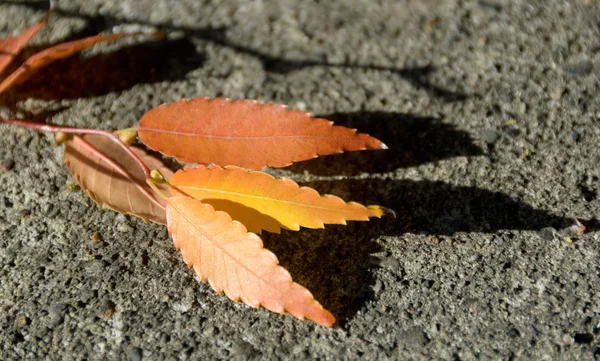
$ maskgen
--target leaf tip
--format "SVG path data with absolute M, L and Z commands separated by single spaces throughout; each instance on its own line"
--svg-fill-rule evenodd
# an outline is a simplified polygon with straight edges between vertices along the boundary
M 396 217 L 396 212 L 393 210 L 389 208 L 380 206 L 379 208 L 383 211 L 384 215 L 385 214 L 391 215 L 394 219 L 398 217 Z
M 389 208 L 377 205 L 371 205 L 367 206 L 367 208 L 375 213 L 371 216 L 374 216 L 380 218 L 385 215 L 390 215 L 394 218 L 396 218 L 396 214 L 395 211 Z
M 322 311 L 319 316 L 314 318 L 313 321 L 322 326 L 326 327 L 330 327 L 336 322 L 335 318 L 330 312 L 323 308 Z

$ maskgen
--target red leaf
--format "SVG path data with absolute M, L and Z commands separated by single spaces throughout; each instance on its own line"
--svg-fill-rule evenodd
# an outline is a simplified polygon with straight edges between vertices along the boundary
M 341 126 L 332 126 L 333 122 L 323 119 L 311 118 L 309 113 L 286 109 L 284 105 L 268 104 L 260 104 L 253 100 L 239 100 L 235 101 L 225 98 L 210 99 L 201 97 L 190 100 L 184 100 L 169 104 L 164 104 L 151 110 L 142 117 L 138 129 L 140 139 L 149 147 L 166 155 L 175 157 L 182 162 L 206 164 L 213 163 L 220 165 L 236 165 L 251 169 L 261 169 L 266 166 L 277 167 L 284 167 L 296 162 L 322 155 L 337 153 L 350 150 L 379 149 L 387 148 L 381 141 L 369 136 Z
M 47 21 L 52 11 L 49 11 L 40 21 L 33 26 L 25 30 L 19 35 L 15 37 L 10 36 L 0 40 L 0 75 L 20 52 L 33 36 L 43 28 Z
M 63 43 L 57 45 L 44 50 L 31 56 L 27 61 L 11 74 L 0 84 L 0 94 L 9 88 L 25 81 L 41 68 L 59 59 L 65 58 L 90 47 L 100 42 L 104 42 L 114 40 L 128 36 L 139 35 L 139 33 L 133 34 L 121 34 L 97 35 L 86 38 Z
M 75 136 L 66 143 L 64 154 L 64 160 L 67 167 L 79 184 L 97 204 L 106 206 L 118 212 L 132 214 L 146 221 L 150 220 L 162 224 L 166 224 L 165 201 L 160 197 L 147 185 L 144 173 L 132 157 L 119 145 L 107 137 L 96 135 L 86 135 L 83 137 Z M 140 149 L 132 147 L 132 149 L 148 167 L 160 170 L 167 181 L 174 174 L 158 160 L 150 156 Z
M 234 301 L 240 300 L 253 307 L 262 306 L 271 311 L 281 313 L 285 311 L 300 319 L 307 318 L 325 326 L 331 326 L 336 319 L 316 301 L 308 290 L 293 281 L 288 272 L 278 265 L 276 256 L 264 248 L 261 238 L 253 233 L 249 233 L 241 223 L 232 220 L 226 212 L 216 211 L 212 206 L 186 196 L 174 196 L 167 199 L 167 219 L 169 231 L 172 235 L 175 247 L 180 250 L 187 265 L 193 268 L 203 281 L 207 279 L 214 290 L 224 293 Z

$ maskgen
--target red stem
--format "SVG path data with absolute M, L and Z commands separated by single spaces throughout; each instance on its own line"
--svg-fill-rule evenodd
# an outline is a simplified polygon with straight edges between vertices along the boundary
M 136 154 L 125 144 L 120 140 L 118 136 L 111 132 L 106 130 L 85 128 L 66 127 L 24 120 L 0 118 L 0 123 L 3 123 L 15 125 L 22 127 L 34 129 L 52 133 L 63 132 L 63 133 L 80 134 L 92 134 L 106 136 L 115 142 L 125 150 L 138 164 L 142 169 L 147 179 L 150 179 L 150 170 Z

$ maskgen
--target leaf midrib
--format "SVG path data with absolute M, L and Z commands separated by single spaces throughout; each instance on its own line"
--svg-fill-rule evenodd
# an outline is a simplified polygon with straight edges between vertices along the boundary
M 236 195 L 262 200 L 268 200 L 280 203 L 295 205 L 301 207 L 334 211 L 345 211 L 349 212 L 352 210 L 346 210 L 344 209 L 319 206 L 309 204 L 283 200 L 271 197 L 265 196 L 249 195 L 251 194 L 230 191 L 218 190 L 213 189 L 209 188 L 205 188 L 189 186 L 184 186 L 172 184 L 178 188 L 216 193 Z M 344 205 L 348 205 L 348 203 L 339 198 L 344 204 Z M 320 198 L 324 198 L 326 196 L 319 195 Z
M 144 127 L 137 128 L 144 131 L 171 134 L 180 136 L 195 137 L 201 137 L 211 139 L 218 139 L 241 140 L 253 140 L 276 139 L 291 139 L 305 138 L 314 139 L 336 139 L 354 141 L 353 137 L 358 137 L 361 133 L 354 133 L 350 136 L 346 137 L 336 137 L 309 135 L 297 135 L 275 136 L 263 136 L 247 137 L 225 136 L 221 136 L 209 134 L 203 134 L 188 132 L 174 131 L 156 128 Z M 356 139 L 356 141 L 360 141 L 360 139 Z
M 215 241 L 207 232 L 196 224 L 193 220 L 188 217 L 187 213 L 175 206 L 174 208 L 193 228 L 197 230 L 208 240 L 224 254 L 226 255 L 236 263 L 246 270 L 249 273 L 253 275 L 264 283 L 270 287 L 274 289 L 280 294 L 283 294 L 279 289 L 266 280 L 255 273 L 240 260 L 239 260 L 230 253 L 222 246 L 220 242 Z M 260 252 L 265 249 L 263 247 L 258 251 Z M 168 205 L 172 206 L 172 202 L 168 202 Z M 279 267 L 276 263 L 273 267 Z M 176 198 L 184 198 L 182 197 L 173 197 Z M 262 304 L 260 300 L 258 304 Z M 202 206 L 206 206 L 204 203 Z M 220 211 L 215 211 L 215 213 Z M 242 242 L 238 240 L 237 242 Z M 241 289 L 241 283 L 240 286 Z

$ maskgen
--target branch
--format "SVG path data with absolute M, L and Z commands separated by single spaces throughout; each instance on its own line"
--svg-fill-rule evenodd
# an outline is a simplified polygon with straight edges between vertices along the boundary
M 151 178 L 150 170 L 143 162 L 127 145 L 123 143 L 117 135 L 112 132 L 105 130 L 85 128 L 66 127 L 24 120 L 0 118 L 0 123 L 10 124 L 32 129 L 34 129 L 46 132 L 55 133 L 60 132 L 74 134 L 92 134 L 106 136 L 115 142 L 120 146 L 136 161 L 143 171 L 147 179 Z

